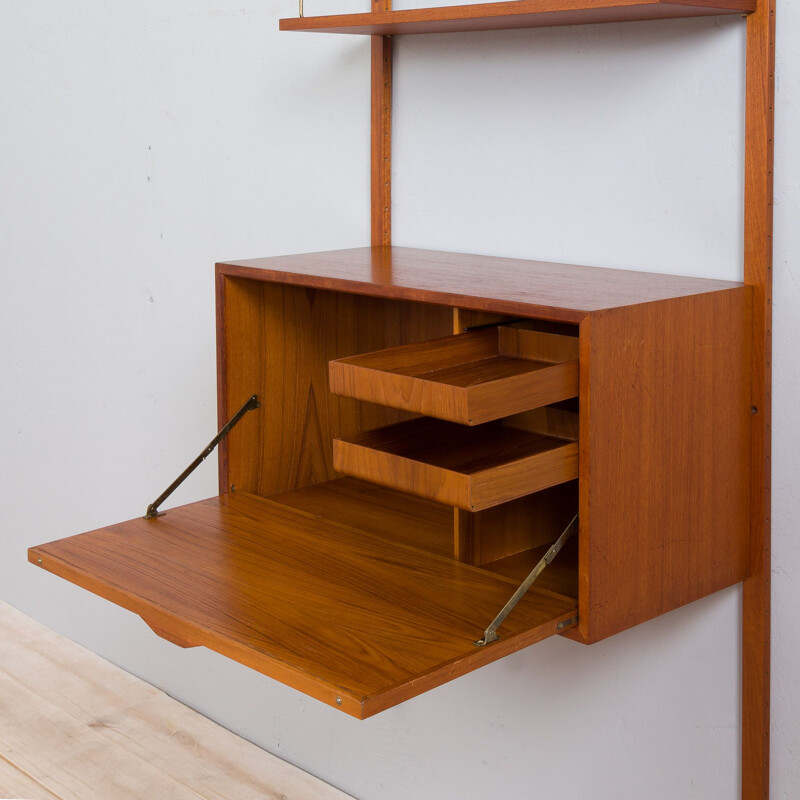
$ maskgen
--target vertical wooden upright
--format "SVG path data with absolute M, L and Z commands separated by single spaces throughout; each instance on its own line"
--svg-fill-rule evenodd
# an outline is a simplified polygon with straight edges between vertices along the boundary
M 753 414 L 751 477 L 751 572 L 743 589 L 742 800 L 767 800 L 769 792 L 770 692 L 770 617 L 771 561 L 770 557 L 771 505 L 771 349 L 774 94 L 775 38 L 775 0 L 759 0 L 757 10 L 747 17 L 745 157 L 744 280 L 754 287 L 753 332 L 752 410 Z
M 759 0 L 757 10 L 747 16 L 744 281 L 754 287 L 753 313 L 752 454 L 751 485 L 751 572 L 744 584 L 743 607 L 742 800 L 769 800 L 770 682 L 770 633 L 771 561 L 770 557 L 771 427 L 772 226 L 775 32 L 775 0 Z M 371 36 L 371 242 L 374 247 L 391 245 L 391 135 L 392 41 L 390 36 Z M 391 10 L 391 0 L 373 0 L 374 10 Z
M 371 35 L 371 242 L 372 246 L 387 246 L 391 244 L 391 113 L 392 91 L 392 40 L 390 36 Z M 391 11 L 391 0 L 373 0 L 373 11 Z

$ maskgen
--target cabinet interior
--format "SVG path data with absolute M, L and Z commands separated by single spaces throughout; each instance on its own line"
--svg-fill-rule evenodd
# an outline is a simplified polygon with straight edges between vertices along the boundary
M 576 397 L 469 428 L 331 392 L 330 363 L 379 354 L 388 349 L 439 341 L 454 334 L 497 338 L 499 325 L 512 335 L 538 332 L 577 343 L 572 355 L 577 356 L 578 326 L 454 308 L 228 277 L 223 295 L 225 325 L 220 342 L 222 417 L 229 417 L 247 396 L 257 392 L 263 406 L 233 429 L 221 449 L 220 492 L 248 492 L 331 521 L 352 525 L 397 542 L 522 581 L 578 510 L 577 473 L 578 401 Z M 567 479 L 557 482 L 551 467 L 540 491 L 524 490 L 522 494 L 475 511 L 386 485 L 383 465 L 368 477 L 336 470 L 335 444 L 344 440 L 371 444 L 441 465 L 450 471 L 459 466 L 477 473 L 507 461 L 517 463 L 544 441 L 574 448 Z M 577 536 L 538 580 L 538 585 L 577 599 Z M 499 383 L 517 373 L 502 368 Z M 491 365 L 493 356 L 490 346 L 484 355 Z M 473 359 L 471 368 L 481 380 Z

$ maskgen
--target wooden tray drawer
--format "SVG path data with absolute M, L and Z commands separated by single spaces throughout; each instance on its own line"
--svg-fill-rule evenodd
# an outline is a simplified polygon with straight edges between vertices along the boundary
M 336 394 L 421 414 L 466 425 L 477 425 L 577 396 L 578 392 L 578 341 L 576 337 L 544 333 L 515 326 L 500 326 L 331 361 L 329 365 L 331 391 Z
M 576 478 L 578 474 L 578 444 L 574 441 L 494 423 L 474 428 L 469 428 L 428 418 L 418 418 L 333 441 L 334 468 L 339 472 L 467 510 L 478 511 Z

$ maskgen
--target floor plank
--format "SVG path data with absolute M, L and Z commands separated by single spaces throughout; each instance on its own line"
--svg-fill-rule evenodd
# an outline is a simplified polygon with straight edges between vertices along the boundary
M 33 621 L 4 603 L 0 603 L 0 704 L 5 712 L 0 719 L 0 757 L 42 783 L 50 793 L 9 795 L 13 797 L 122 800 L 145 797 L 222 800 L 249 800 L 284 797 L 293 800 L 347 800 L 347 795 L 240 738 L 149 685 Z
M 26 800 L 62 800 L 58 796 L 47 790 L 30 777 L 0 757 L 0 798 L 20 798 Z
M 198 795 L 123 747 L 111 742 L 105 737 L 44 700 L 4 673 L 0 673 L 0 694 L 4 711 L 0 717 L 0 752 L 5 759 L 64 800 L 141 800 L 144 796 L 164 800 L 198 800 Z

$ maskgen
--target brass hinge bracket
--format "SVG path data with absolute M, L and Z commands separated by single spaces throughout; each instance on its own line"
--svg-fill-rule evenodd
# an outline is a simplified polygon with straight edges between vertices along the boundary
M 149 519 L 164 515 L 164 511 L 159 511 L 158 507 L 167 499 L 216 447 L 247 412 L 260 406 L 257 395 L 253 394 L 191 463 L 167 488 L 155 501 L 148 506 L 144 518 Z
M 483 638 L 474 642 L 475 646 L 484 646 L 498 640 L 497 630 L 543 571 L 554 559 L 576 528 L 578 523 L 578 515 L 576 514 L 555 542 L 547 551 L 528 576 L 520 585 L 499 613 L 484 632 Z

